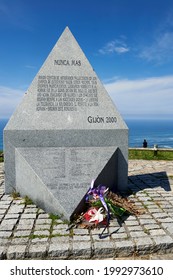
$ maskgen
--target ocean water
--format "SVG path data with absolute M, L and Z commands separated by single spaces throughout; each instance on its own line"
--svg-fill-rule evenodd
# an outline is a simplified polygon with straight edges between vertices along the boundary
M 8 119 L 0 119 L 0 151 L 4 150 L 3 149 L 3 130 L 8 121 Z
M 160 148 L 173 148 L 173 120 L 152 120 L 130 119 L 125 119 L 125 121 L 129 129 L 129 147 L 142 147 L 143 141 L 145 139 L 147 140 L 148 146 L 152 148 L 156 143 Z M 3 130 L 5 126 L 8 121 L 7 119 L 1 119 L 0 122 L 0 150 L 3 150 Z
M 153 120 L 129 119 L 125 119 L 126 123 L 129 129 L 129 147 L 142 147 L 144 139 L 146 139 L 149 148 L 153 148 L 155 144 L 159 146 L 157 147 L 164 148 L 173 148 L 173 120 Z

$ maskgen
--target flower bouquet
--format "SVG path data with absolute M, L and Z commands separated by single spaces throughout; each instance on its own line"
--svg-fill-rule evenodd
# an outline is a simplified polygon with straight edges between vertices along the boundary
M 94 184 L 94 180 L 92 180 L 90 188 L 86 194 L 85 199 L 86 212 L 80 214 L 75 220 L 73 226 L 78 226 L 84 228 L 93 228 L 104 227 L 104 229 L 109 226 L 110 220 L 115 218 L 119 218 L 125 214 L 130 214 L 137 215 L 143 212 L 135 206 L 133 202 L 114 193 L 109 190 L 109 188 L 103 185 L 95 186 Z

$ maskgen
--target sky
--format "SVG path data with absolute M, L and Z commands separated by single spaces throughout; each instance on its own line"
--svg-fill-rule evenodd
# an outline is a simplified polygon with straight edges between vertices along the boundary
M 122 116 L 126 118 L 142 118 L 173 119 L 173 0 L 167 0 L 45 0 L 0 0 L 0 119 L 10 117 L 45 60 L 66 26 L 68 26 L 108 92 Z

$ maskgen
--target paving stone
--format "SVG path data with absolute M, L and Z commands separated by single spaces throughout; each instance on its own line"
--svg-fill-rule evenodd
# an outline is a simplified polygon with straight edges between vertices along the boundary
M 47 252 L 47 243 L 43 244 L 31 244 L 28 251 L 27 256 L 28 257 L 32 259 L 37 258 L 44 258 L 46 256 Z
M 67 231 L 67 226 L 63 227 L 59 226 L 61 227 L 55 226 L 54 225 L 52 232 L 52 234 L 59 234 L 64 235 L 69 234 L 69 231 Z
M 119 233 L 111 234 L 111 238 L 114 240 L 115 238 L 115 240 L 120 239 L 127 239 L 128 237 L 127 233 L 123 232 L 125 233 Z
M 6 195 L 4 194 L 1 199 L 1 201 L 10 201 L 11 203 L 12 199 L 10 195 Z
M 124 222 L 126 223 L 125 224 L 128 226 L 134 226 L 139 225 L 139 222 L 136 220 L 132 221 L 134 220 L 130 221 L 128 220 Z
M 152 214 L 143 214 L 139 216 L 139 219 L 146 219 L 147 220 L 152 219 L 154 218 L 150 215 Z
M 115 219 L 110 221 L 110 226 L 113 227 L 119 227 L 119 224 L 117 220 Z
M 139 221 L 141 225 L 152 224 L 156 223 L 157 222 L 153 219 L 139 219 Z
M 4 232 L 8 231 L 12 231 L 14 227 L 14 224 L 9 224 L 5 223 L 7 224 L 0 225 L 0 231 L 6 231 Z
M 70 249 L 70 244 L 68 243 L 51 243 L 49 248 L 48 255 L 49 256 L 53 258 L 57 258 L 66 259 L 71 254 Z
M 40 243 L 44 243 L 48 242 L 48 239 L 50 238 L 46 237 L 37 237 L 39 238 L 35 238 L 31 239 L 31 243 L 34 244 Z
M 38 218 L 41 219 L 45 219 L 49 218 L 50 215 L 46 213 L 43 213 L 39 214 Z
M 37 220 L 36 218 L 36 224 L 35 222 L 36 225 L 41 224 L 49 224 L 49 226 L 52 222 L 52 220 L 50 219 L 42 219 L 38 218 Z
M 33 227 L 34 221 L 35 220 L 29 219 L 20 219 L 19 221 L 19 225 L 32 225 Z
M 134 238 L 137 237 L 147 237 L 148 236 L 147 233 L 146 233 L 143 231 L 132 232 L 134 231 L 130 232 L 130 236 Z
M 56 224 L 58 225 L 54 225 L 53 228 L 54 230 L 65 229 L 65 230 L 68 229 L 68 225 L 66 224 Z
M 30 235 L 31 234 L 31 230 L 19 230 L 14 232 L 14 237 L 20 237 L 18 238 L 22 237 L 25 237 Z
M 152 254 L 150 257 L 150 260 L 165 260 L 163 261 L 168 260 L 173 260 L 173 254 L 171 253 L 167 253 L 165 254 L 160 254 L 162 255 L 158 254 L 160 255 L 156 254 Z
M 149 231 L 149 234 L 153 236 L 166 235 L 166 232 L 162 229 L 153 229 Z
M 32 234 L 37 235 L 43 236 L 41 235 L 48 236 L 50 235 L 50 232 L 47 230 L 40 230 L 38 231 L 33 231 L 35 232 Z
M 109 241 L 106 241 L 102 242 L 95 242 L 94 245 L 94 257 L 104 258 L 107 257 L 114 257 L 115 253 L 115 243 L 111 241 L 107 242 Z
M 159 208 L 152 208 L 154 209 L 149 209 L 150 213 L 160 213 L 162 210 Z
M 154 218 L 158 219 L 159 218 L 164 218 L 164 219 L 168 217 L 167 213 L 161 212 L 163 213 L 153 213 Z
M 7 259 L 24 259 L 25 257 L 26 245 L 10 245 L 7 251 Z
M 109 227 L 109 229 L 108 233 L 112 234 L 115 233 L 126 233 L 126 231 L 124 227 L 124 226 L 120 227 Z
M 27 209 L 32 208 L 40 209 L 37 207 L 37 206 L 33 204 L 30 204 L 26 206 Z
M 115 244 L 115 256 L 122 257 L 127 257 L 133 254 L 134 252 L 134 246 L 135 246 L 133 242 L 134 241 L 128 240 L 124 240 L 126 241 L 116 241 Z
M 24 213 L 25 214 L 29 214 L 27 213 L 31 214 L 34 214 L 38 212 L 38 208 L 25 208 Z
M 159 229 L 160 229 L 160 226 L 157 224 L 148 224 L 144 225 L 144 227 L 146 230 Z
M 128 221 L 138 221 L 136 216 L 132 216 L 132 215 L 128 217 L 127 220 Z
M 35 231 L 46 230 L 44 229 L 50 230 L 51 225 L 49 224 L 37 224 L 38 225 L 35 225 L 34 229 Z
M 135 250 L 137 253 L 138 254 L 142 254 L 142 255 L 150 253 L 152 253 L 154 246 L 152 239 L 148 237 L 144 237 L 140 238 L 135 238 L 134 240 L 136 248 Z
M 38 207 L 38 214 L 45 214 L 45 211 L 43 209 L 39 209 Z
M 21 219 L 35 219 L 37 214 L 35 213 L 36 214 L 32 213 L 25 213 L 24 215 L 24 212 L 21 216 Z
M 4 246 L 0 246 L 0 258 L 1 260 L 5 258 L 6 252 L 6 247 Z
M 11 225 L 15 225 L 17 223 L 18 219 L 14 218 L 12 219 L 3 219 L 3 220 L 0 227 L 2 226 Z
M 168 236 L 164 236 L 164 239 L 162 236 L 156 237 L 154 235 L 153 239 L 155 243 L 155 247 L 156 251 L 159 251 L 159 253 L 166 253 L 167 251 L 167 249 L 172 248 L 173 248 L 173 240 L 170 236 L 166 235 Z
M 11 203 L 11 201 L 9 200 L 6 201 L 0 200 L 0 209 L 2 205 L 3 207 L 3 205 L 7 207 L 8 208 Z
M 55 236 L 57 237 L 52 237 L 50 240 L 51 243 L 68 243 L 69 241 L 69 236 Z
M 3 215 L 6 213 L 6 208 L 2 209 L 0 209 L 0 214 Z
M 8 214 L 18 214 L 22 213 L 25 206 L 24 205 L 20 206 L 22 205 L 14 205 L 13 207 L 12 205 L 8 211 Z
M 0 231 L 0 238 L 9 238 L 11 236 L 12 232 L 10 231 Z
M 82 242 L 74 242 L 73 245 L 73 254 L 72 256 L 73 258 L 88 259 L 91 257 L 92 252 L 91 247 L 92 249 L 92 246 L 90 242 L 84 242 L 80 241 Z
M 12 202 L 8 201 L 0 201 L 0 210 L 5 210 L 3 209 L 7 210 L 9 206 L 9 204 Z
M 20 214 L 6 214 L 4 218 L 4 219 L 8 220 L 9 219 L 18 219 Z
M 0 222 L 1 222 L 4 216 L 4 214 L 0 214 Z
M 89 235 L 74 235 L 73 237 L 73 241 L 90 241 L 91 240 Z
M 103 234 L 101 238 L 99 234 L 96 234 L 92 235 L 92 238 L 93 242 L 98 241 L 105 242 L 110 240 L 110 234 L 106 232 L 106 233 Z
M 56 235 L 65 236 L 70 234 L 70 232 L 63 229 L 59 229 L 61 230 L 54 230 L 52 231 L 52 235 L 58 236 Z
M 135 226 L 128 226 L 128 231 L 131 231 L 129 232 L 133 231 L 137 232 L 138 231 L 142 231 L 143 229 L 143 227 L 139 225 Z
M 104 228 L 94 228 L 96 229 L 92 229 L 90 232 L 92 236 L 98 235 L 102 233 Z M 105 233 L 106 235 L 108 233 L 109 235 L 109 230 L 107 229 L 106 228 Z
M 32 229 L 34 224 L 34 220 L 29 219 L 27 220 L 20 220 L 19 223 L 16 228 L 18 229 L 16 230 L 31 230 Z
M 157 221 L 161 223 L 163 222 L 166 223 L 173 223 L 173 219 L 168 217 L 169 218 L 158 218 Z
M 11 245 L 26 245 L 29 241 L 29 237 L 18 238 L 16 237 L 17 238 L 14 237 L 11 241 Z
M 173 234 L 173 224 L 163 223 L 162 224 L 162 225 L 164 228 L 165 229 L 170 233 Z
M 0 237 L 0 245 L 5 245 L 9 243 L 9 238 L 5 238 L 4 236 L 4 238 Z
M 79 235 L 77 234 L 82 235 L 88 235 L 89 233 L 88 229 L 84 229 L 76 228 L 77 229 L 73 229 L 73 233 L 76 235 Z

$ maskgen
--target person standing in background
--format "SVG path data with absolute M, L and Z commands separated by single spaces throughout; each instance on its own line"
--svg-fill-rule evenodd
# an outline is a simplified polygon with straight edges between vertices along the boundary
M 147 143 L 146 139 L 144 139 L 143 146 L 143 148 L 147 148 Z

